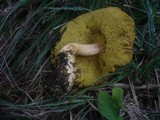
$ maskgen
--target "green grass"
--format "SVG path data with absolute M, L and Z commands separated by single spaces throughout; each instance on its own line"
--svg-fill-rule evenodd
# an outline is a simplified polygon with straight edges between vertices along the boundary
M 0 118 L 11 119 L 25 119 L 27 120 L 37 118 L 44 120 L 53 119 L 57 120 L 73 118 L 73 120 L 79 119 L 82 120 L 93 120 L 97 118 L 103 120 L 93 106 L 96 106 L 97 99 L 96 98 L 96 93 L 101 89 L 111 90 L 110 84 L 119 82 L 129 84 L 129 80 L 133 82 L 135 86 L 158 84 L 159 86 L 160 74 L 160 2 L 157 0 L 152 1 L 148 0 L 73 0 L 69 0 L 65 2 L 54 0 L 33 0 L 33 2 L 30 0 L 7 0 L 5 1 L 0 1 L 0 9 L 1 7 L 0 16 Z M 55 44 L 60 38 L 59 29 L 68 21 L 84 13 L 108 6 L 114 6 L 119 7 L 130 15 L 134 19 L 136 26 L 136 37 L 133 50 L 134 54 L 132 61 L 128 65 L 118 68 L 116 72 L 110 74 L 110 81 L 99 86 L 94 86 L 82 90 L 78 89 L 74 89 L 72 93 L 68 94 L 64 100 L 60 101 L 55 101 L 51 98 L 47 98 L 43 90 L 43 86 L 44 82 L 51 79 L 50 74 L 54 69 L 50 61 L 50 53 Z M 156 118 L 160 117 L 160 107 L 157 106 L 160 105 L 159 90 L 146 88 L 141 90 L 135 90 L 140 110 L 145 113 L 149 120 L 156 120 Z M 130 89 L 124 88 L 125 94 L 124 98 L 128 99 L 131 98 L 134 104 L 133 93 Z M 124 115 L 124 119 L 128 119 L 128 115 Z M 129 93 L 129 98 L 126 97 Z

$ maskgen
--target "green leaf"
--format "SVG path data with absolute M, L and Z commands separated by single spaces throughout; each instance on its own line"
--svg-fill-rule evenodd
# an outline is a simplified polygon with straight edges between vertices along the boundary
M 118 109 L 122 108 L 123 106 L 123 89 L 117 87 L 112 89 L 112 92 L 113 100 L 114 98 L 117 104 Z
M 100 92 L 98 96 L 98 110 L 102 116 L 108 119 L 109 120 L 122 120 L 122 118 L 119 114 L 119 111 L 117 111 L 118 107 L 116 102 L 115 101 L 112 97 L 112 96 L 105 92 L 101 91 Z

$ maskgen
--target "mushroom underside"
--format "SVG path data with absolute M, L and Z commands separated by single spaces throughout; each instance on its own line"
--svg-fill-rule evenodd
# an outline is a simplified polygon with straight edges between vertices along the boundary
M 110 72 L 114 72 L 116 67 L 119 66 L 125 65 L 125 64 L 129 63 L 132 58 L 132 49 L 135 36 L 134 27 L 134 22 L 130 16 L 129 16 L 118 8 L 114 7 L 110 7 L 102 9 L 101 9 L 88 13 L 84 14 L 69 22 L 62 29 L 63 33 L 60 40 L 52 51 L 52 55 L 57 55 L 62 48 L 66 45 L 71 43 L 88 44 L 92 44 L 94 43 L 103 45 L 104 49 L 104 52 L 98 54 L 93 56 L 76 56 L 75 65 L 76 65 L 77 75 L 74 84 L 80 87 L 86 87 L 91 85 L 101 76 L 106 75 Z M 52 63 L 55 63 L 55 59 L 52 59 Z

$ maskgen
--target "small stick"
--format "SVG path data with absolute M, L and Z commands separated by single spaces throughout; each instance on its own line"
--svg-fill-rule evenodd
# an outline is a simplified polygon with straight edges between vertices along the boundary
M 94 105 L 88 100 L 87 101 L 94 110 L 98 111 L 98 108 Z
M 140 111 L 139 106 L 136 93 L 135 90 L 135 86 L 133 85 L 133 81 L 131 81 L 128 77 L 128 79 L 130 86 L 133 97 L 134 100 L 136 105 L 137 105 L 138 111 L 139 109 Z
M 149 88 L 150 89 L 159 89 L 160 87 L 160 85 L 155 84 L 151 84 L 149 85 L 135 86 L 134 87 L 135 90 L 140 90 Z M 115 87 L 119 87 L 127 89 L 130 89 L 130 85 L 122 83 L 117 83 L 110 86 Z
M 157 82 L 157 85 L 160 86 L 159 79 L 158 69 L 155 69 L 155 73 Z M 158 109 L 156 110 L 160 110 L 160 95 L 158 93 L 158 103 L 157 107 Z

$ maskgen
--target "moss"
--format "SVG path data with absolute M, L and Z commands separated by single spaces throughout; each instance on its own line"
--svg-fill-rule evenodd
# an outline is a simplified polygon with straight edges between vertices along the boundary
M 80 87 L 84 87 L 89 86 L 94 83 L 95 80 L 101 76 L 110 72 L 114 72 L 116 66 L 121 66 L 126 64 L 130 62 L 132 58 L 132 50 L 133 44 L 135 37 L 134 26 L 134 22 L 131 17 L 124 12 L 119 9 L 120 8 L 112 7 L 108 7 L 84 14 L 67 23 L 66 26 L 63 27 L 61 31 L 64 31 L 63 35 L 61 36 L 61 40 L 57 43 L 56 47 L 52 50 L 52 55 L 56 55 L 60 49 L 64 46 L 69 43 L 100 43 L 104 45 L 105 49 L 104 53 L 101 53 L 98 55 L 93 56 L 89 57 L 83 57 L 77 56 L 76 59 L 76 64 L 78 71 L 78 76 L 76 80 L 75 79 L 75 84 L 79 86 Z M 54 59 L 52 59 L 52 62 L 54 62 Z

